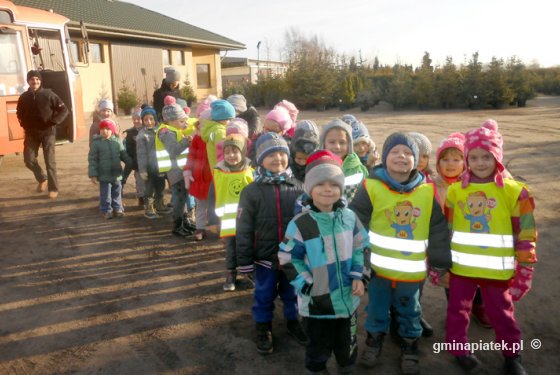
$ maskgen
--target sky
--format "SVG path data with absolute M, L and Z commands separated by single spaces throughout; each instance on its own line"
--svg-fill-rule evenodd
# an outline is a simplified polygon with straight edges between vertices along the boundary
M 434 65 L 443 65 L 449 55 L 457 66 L 467 62 L 478 50 L 480 63 L 488 63 L 494 57 L 507 59 L 515 55 L 527 64 L 537 63 L 544 67 L 560 66 L 560 53 L 557 24 L 560 11 L 560 1 L 556 0 L 387 0 L 214 0 L 202 1 L 166 0 L 124 0 L 245 44 L 246 50 L 227 52 L 227 56 L 244 57 L 265 60 L 279 60 L 285 43 L 286 31 L 293 30 L 307 38 L 316 36 L 327 46 L 342 54 L 358 57 L 360 53 L 366 64 L 371 64 L 376 55 L 381 63 L 391 65 L 397 63 L 419 66 L 425 51 L 429 53 Z M 261 42 L 259 50 L 256 45 Z

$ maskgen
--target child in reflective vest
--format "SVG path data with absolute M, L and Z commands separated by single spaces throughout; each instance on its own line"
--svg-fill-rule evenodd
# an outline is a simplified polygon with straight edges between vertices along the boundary
M 223 290 L 228 291 L 234 291 L 236 288 L 237 264 L 236 241 L 235 242 L 237 209 L 241 192 L 247 185 L 253 181 L 254 170 L 250 166 L 249 161 L 246 157 L 246 138 L 239 134 L 233 134 L 226 136 L 222 144 L 223 160 L 218 162 L 214 170 L 214 183 L 216 195 L 216 202 L 215 209 L 216 215 L 221 219 L 220 233 L 220 237 L 224 239 L 226 254 L 226 265 L 227 273 L 225 282 L 223 286 Z
M 503 153 L 503 139 L 496 126 L 490 126 L 486 123 L 479 128 L 470 131 L 465 134 L 465 152 L 467 169 L 459 181 L 449 186 L 445 208 L 446 216 L 453 231 L 451 243 L 453 263 L 450 272 L 446 341 L 453 344 L 452 353 L 461 367 L 470 373 L 481 370 L 481 362 L 466 348 L 472 303 L 476 290 L 480 288 L 487 315 L 496 334 L 496 342 L 502 344 L 502 353 L 505 358 L 505 369 L 507 374 L 518 374 L 525 373 L 520 361 L 520 329 L 514 317 L 514 302 L 522 298 L 531 288 L 533 265 L 537 260 L 535 251 L 537 235 L 533 213 L 534 209 L 533 198 L 525 185 L 510 178 L 502 163 Z
M 446 221 L 441 208 L 434 198 L 433 185 L 425 183 L 424 175 L 418 172 L 416 168 L 419 154 L 418 147 L 413 138 L 406 133 L 393 133 L 385 140 L 382 151 L 382 164 L 374 168 L 370 176 L 358 190 L 350 206 L 360 219 L 363 225 L 369 228 L 370 261 L 373 274 L 368 286 L 368 300 L 366 324 L 367 335 L 366 346 L 361 358 L 362 365 L 372 367 L 379 363 L 384 337 L 389 328 L 390 321 L 389 312 L 391 306 L 397 311 L 398 333 L 401 339 L 401 369 L 404 374 L 416 374 L 419 370 L 418 340 L 422 332 L 419 296 L 420 284 L 426 279 L 427 265 L 433 278 L 443 275 L 451 265 L 451 256 L 449 246 L 449 233 Z
M 339 374 L 351 374 L 357 357 L 357 311 L 364 288 L 362 281 L 364 261 L 363 250 L 368 247 L 368 237 L 365 228 L 341 198 L 344 187 L 344 174 L 341 168 L 342 160 L 329 151 L 322 150 L 314 153 L 307 159 L 307 169 L 304 187 L 306 193 L 311 197 L 310 209 L 294 217 L 289 224 L 278 254 L 279 261 L 285 274 L 298 293 L 298 306 L 310 341 L 306 349 L 305 366 L 310 373 L 325 373 L 327 361 L 333 351 L 339 368 Z

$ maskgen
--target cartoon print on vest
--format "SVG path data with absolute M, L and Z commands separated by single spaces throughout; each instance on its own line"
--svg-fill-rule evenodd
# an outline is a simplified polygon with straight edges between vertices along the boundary
M 463 201 L 456 202 L 463 215 L 466 220 L 470 221 L 470 233 L 490 233 L 489 223 L 492 217 L 490 212 L 496 205 L 496 200 L 493 198 L 487 198 L 486 194 L 482 191 L 470 193 L 466 199 L 466 205 Z
M 402 201 L 397 203 L 392 212 L 389 209 L 385 210 L 385 214 L 391 225 L 391 227 L 395 229 L 395 237 L 401 239 L 413 240 L 414 236 L 413 232 L 417 225 L 415 221 L 421 214 L 421 209 L 413 207 L 412 201 Z M 411 252 L 402 252 L 403 255 L 411 255 Z
M 230 182 L 228 187 L 229 193 L 232 196 L 239 197 L 241 191 L 243 187 L 241 179 L 235 179 Z

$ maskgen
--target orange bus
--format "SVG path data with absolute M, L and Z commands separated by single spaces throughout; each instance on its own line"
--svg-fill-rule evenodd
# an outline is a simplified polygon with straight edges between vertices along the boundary
M 26 73 L 33 69 L 40 70 L 42 75 L 42 86 L 53 90 L 63 101 L 71 112 L 57 130 L 57 143 L 72 142 L 86 134 L 84 123 L 81 80 L 71 53 L 69 36 L 67 26 L 69 19 L 58 14 L 37 9 L 14 5 L 11 1 L 0 0 L 0 160 L 5 155 L 23 151 L 24 132 L 16 116 L 16 109 L 19 96 L 27 90 Z

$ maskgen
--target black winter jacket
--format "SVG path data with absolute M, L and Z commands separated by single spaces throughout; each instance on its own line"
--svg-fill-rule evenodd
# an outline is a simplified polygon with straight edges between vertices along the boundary
M 138 170 L 137 152 L 137 146 L 136 148 L 137 141 L 137 137 L 139 133 L 139 129 L 133 127 L 128 129 L 124 132 L 126 135 L 124 143 L 127 154 L 131 157 L 132 161 L 131 168 L 136 171 Z
M 173 89 L 163 80 L 160 88 L 156 90 L 153 94 L 153 105 L 156 112 L 161 122 L 162 118 L 162 110 L 164 106 L 164 100 L 167 95 L 172 96 L 176 99 L 180 98 L 180 93 L 179 89 Z
M 249 266 L 260 261 L 269 262 L 274 270 L 278 267 L 278 257 L 279 245 L 282 240 L 289 221 L 294 217 L 294 207 L 296 199 L 303 191 L 303 184 L 291 176 L 284 184 L 272 184 L 260 182 L 254 182 L 245 187 L 241 192 L 236 223 L 236 238 L 238 266 Z
M 46 130 L 59 124 L 65 119 L 69 112 L 66 106 L 58 96 L 52 90 L 41 87 L 36 91 L 29 89 L 20 96 L 17 105 L 17 117 L 22 127 L 27 131 L 34 131 L 38 132 Z

